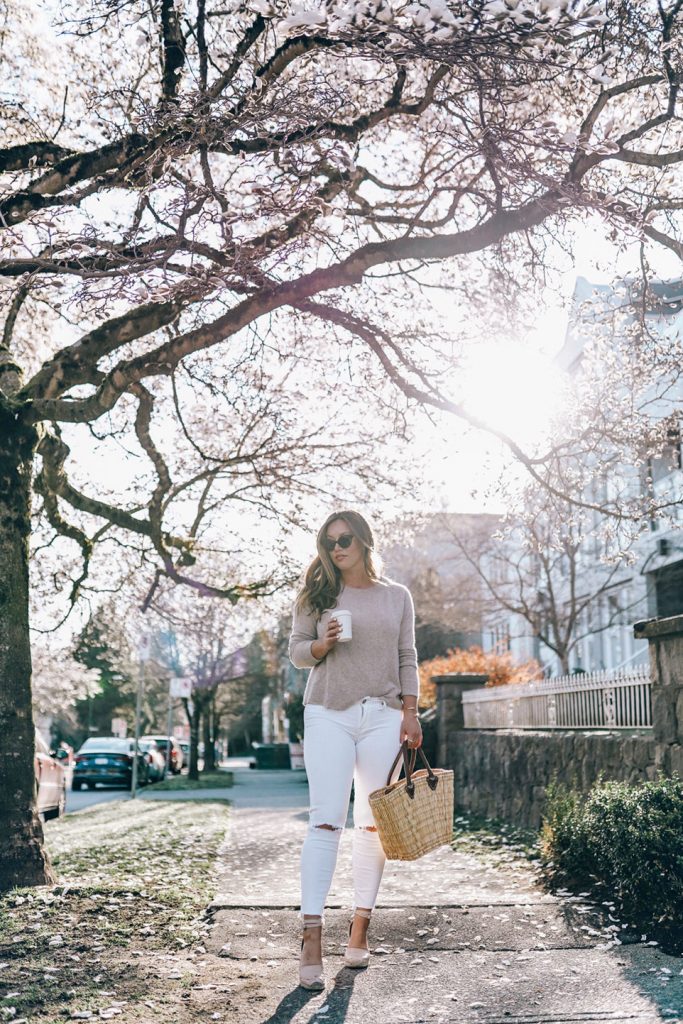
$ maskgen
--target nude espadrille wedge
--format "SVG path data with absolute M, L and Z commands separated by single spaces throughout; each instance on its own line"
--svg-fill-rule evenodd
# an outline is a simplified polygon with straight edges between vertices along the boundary
M 300 986 L 309 990 L 323 990 L 325 987 L 325 981 L 323 963 L 303 966 L 299 965 Z M 321 927 L 322 923 L 321 919 L 308 921 L 303 921 L 303 928 Z M 304 941 L 302 938 L 301 943 L 301 949 L 303 950 Z
M 346 966 L 354 968 L 368 967 L 371 952 L 367 949 L 351 947 L 347 945 L 344 955 L 344 962 Z M 356 909 L 354 913 L 367 919 L 371 919 L 371 911 L 360 909 Z M 353 922 L 352 917 L 349 927 L 349 935 L 350 935 Z

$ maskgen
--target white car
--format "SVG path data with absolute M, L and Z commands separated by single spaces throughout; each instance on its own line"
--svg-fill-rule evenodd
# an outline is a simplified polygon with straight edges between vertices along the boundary
M 170 758 L 170 770 L 172 774 L 179 774 L 183 768 L 184 762 L 183 752 L 178 741 L 175 737 L 170 737 L 163 735 L 147 735 L 141 738 L 147 740 L 154 740 L 165 761 L 167 756 L 169 741 L 171 745 Z
M 36 729 L 35 738 L 35 775 L 37 787 L 37 810 L 43 821 L 64 815 L 66 803 L 66 770 L 59 760 L 52 755 L 48 746 L 40 733 Z

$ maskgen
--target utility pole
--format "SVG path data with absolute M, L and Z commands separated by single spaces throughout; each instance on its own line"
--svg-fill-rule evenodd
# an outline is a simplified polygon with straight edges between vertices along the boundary
M 144 686 L 145 664 L 149 660 L 151 648 L 151 636 L 143 635 L 140 639 L 138 646 L 139 665 L 135 720 L 133 757 L 131 787 L 131 798 L 135 799 L 137 794 L 138 772 L 138 762 L 141 712 Z
M 168 698 L 167 726 L 166 735 L 167 739 L 166 746 L 166 759 L 165 776 L 169 776 L 171 769 L 171 752 L 172 742 L 171 737 L 173 705 L 172 706 L 173 694 L 173 685 L 174 679 L 171 675 L 169 679 Z

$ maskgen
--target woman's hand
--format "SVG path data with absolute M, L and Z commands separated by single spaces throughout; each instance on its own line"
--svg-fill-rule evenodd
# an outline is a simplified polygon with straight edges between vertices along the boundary
M 414 709 L 404 709 L 401 733 L 401 742 L 406 741 L 409 748 L 419 748 L 422 744 L 422 728 Z
M 314 657 L 320 660 L 323 658 L 335 647 L 342 630 L 342 626 L 336 618 L 331 617 L 328 622 L 324 637 L 314 642 L 311 647 L 311 651 Z

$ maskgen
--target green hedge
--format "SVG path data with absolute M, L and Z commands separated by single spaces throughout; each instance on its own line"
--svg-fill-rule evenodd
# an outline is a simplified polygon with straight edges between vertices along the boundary
M 683 943 L 683 782 L 675 772 L 673 777 L 660 776 L 656 780 L 635 785 L 599 779 L 587 795 L 554 779 L 546 790 L 547 802 L 540 835 L 541 863 L 548 877 L 572 889 L 577 887 L 592 890 L 615 901 L 622 921 L 642 930 L 659 941 L 677 948 Z

